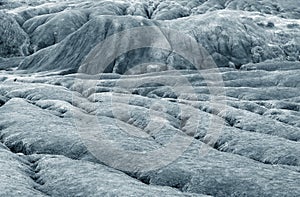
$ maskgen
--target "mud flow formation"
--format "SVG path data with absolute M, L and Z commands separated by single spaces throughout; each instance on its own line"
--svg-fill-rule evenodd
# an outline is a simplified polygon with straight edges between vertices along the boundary
M 171 196 L 257 197 L 300 197 L 300 4 L 298 0 L 137 0 L 112 1 L 54 0 L 0 0 L 0 196 L 6 197 L 59 196 Z

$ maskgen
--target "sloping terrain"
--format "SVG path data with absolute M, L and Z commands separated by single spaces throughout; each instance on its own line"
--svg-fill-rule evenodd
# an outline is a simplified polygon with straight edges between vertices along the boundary
M 169 0 L 143 1 L 34 1 L 2 0 L 0 4 L 0 167 L 0 196 L 227 196 L 300 196 L 300 4 L 298 0 L 249 1 L 239 0 L 173 1 Z M 201 45 L 206 51 L 194 57 L 194 43 Z M 122 31 L 131 30 L 128 39 L 122 40 Z M 193 65 L 199 58 L 204 61 L 200 67 Z M 142 35 L 133 36 L 137 28 Z M 165 49 L 164 43 L 170 47 L 169 51 Z

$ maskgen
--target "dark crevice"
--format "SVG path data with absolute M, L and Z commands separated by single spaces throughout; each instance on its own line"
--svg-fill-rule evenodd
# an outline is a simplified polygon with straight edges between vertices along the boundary
M 25 171 L 26 174 L 33 180 L 35 184 L 32 186 L 34 190 L 35 190 L 44 195 L 49 196 L 49 195 L 42 190 L 41 190 L 39 186 L 41 186 L 45 183 L 40 177 L 38 174 L 40 170 L 38 167 L 38 163 L 37 163 L 39 159 L 31 160 L 33 159 L 28 159 L 28 157 L 26 156 L 21 156 L 19 155 L 19 157 L 21 157 L 20 161 L 28 167 L 28 171 Z M 15 154 L 19 154 L 21 152 L 14 146 L 12 147 L 7 147 L 3 142 L 3 134 L 1 134 L 1 142 L 3 145 L 3 146 L 7 148 L 7 150 Z M 21 146 L 23 146 L 23 143 L 21 143 Z M 21 148 L 22 150 L 25 148 Z M 20 145 L 19 142 L 18 144 Z
M 145 10 L 147 18 L 147 19 L 151 19 L 151 15 L 148 9 L 146 8 Z
M 147 172 L 147 174 L 143 175 L 139 173 L 129 172 L 122 172 L 133 178 L 147 185 L 153 185 L 163 187 L 169 187 L 177 190 L 181 192 L 185 192 L 183 190 L 185 183 L 184 185 L 180 184 L 171 185 L 165 184 L 162 185 L 158 184 L 151 184 L 150 181 L 151 183 L 151 178 L 150 174 L 155 173 L 154 171 L 150 172 Z
M 0 96 L 0 107 L 4 106 L 6 102 L 7 102 L 11 99 L 9 98 Z
M 7 127 L 8 129 L 8 126 L 2 125 L 0 125 L 0 142 L 4 144 L 5 144 L 5 133 L 3 132 L 1 131 L 6 129 Z
M 50 196 L 46 192 L 41 189 L 41 185 L 42 187 L 45 183 L 45 182 L 40 176 L 38 173 L 39 173 L 41 169 L 38 168 L 38 164 L 39 158 L 34 160 L 26 158 L 26 161 L 28 161 L 28 163 L 26 162 L 23 163 L 28 166 L 29 172 L 27 172 L 28 176 L 34 181 L 35 185 L 32 187 L 36 190 L 47 196 Z
M 14 142 L 11 146 L 7 147 L 12 151 L 10 152 L 17 153 L 22 153 L 26 155 L 28 155 L 28 151 L 29 152 L 26 147 L 24 143 L 22 142 L 24 141 L 16 141 L 18 142 Z
M 253 157 L 255 156 L 250 156 L 244 155 L 240 153 L 236 153 L 229 151 L 222 150 L 221 146 L 225 144 L 227 142 L 220 143 L 216 142 L 213 147 L 215 149 L 221 152 L 237 155 L 239 155 L 255 161 L 261 163 L 268 165 L 284 165 L 295 167 L 299 167 L 296 163 L 294 164 L 290 164 L 286 163 L 286 165 L 285 163 L 271 162 L 266 160 L 262 160 L 258 158 Z M 202 141 L 201 138 L 200 141 Z
M 148 176 L 143 176 L 139 177 L 135 176 L 131 176 L 134 178 L 144 183 L 145 184 L 150 185 L 150 177 Z
M 41 186 L 45 184 L 45 181 L 43 181 L 38 173 L 39 173 L 41 169 L 38 167 L 38 163 L 39 159 L 36 160 L 30 161 L 29 160 L 30 164 L 29 167 L 30 167 L 32 174 L 30 176 L 32 180 L 36 183 Z
M 295 122 L 294 124 L 286 120 L 283 120 L 277 117 L 273 117 L 265 116 L 273 120 L 277 121 L 281 123 L 295 127 L 296 127 L 300 128 L 300 125 L 297 126 Z
M 64 115 L 67 111 L 68 110 L 64 111 L 60 111 L 53 109 L 48 109 L 52 107 L 52 105 L 46 107 L 42 107 L 38 105 L 37 105 L 35 101 L 27 100 L 26 100 L 28 103 L 33 105 L 43 110 L 45 110 L 54 115 L 60 118 L 64 118 Z
M 5 145 L 4 143 L 5 137 L 4 138 L 5 134 L 4 133 L 0 133 L 0 142 Z M 1 130 L 1 129 L 0 128 L 0 130 Z
M 225 118 L 221 117 L 227 122 L 229 126 L 248 132 L 253 132 L 267 135 L 272 136 L 283 138 L 287 140 L 293 141 L 296 142 L 300 140 L 297 138 L 293 138 L 291 137 L 289 138 L 282 136 L 270 133 L 266 133 L 256 132 L 255 130 L 242 128 L 242 127 L 236 125 L 240 123 L 240 120 L 237 119 L 232 117 L 228 117 L 226 116 Z M 291 125 L 275 119 L 273 119 L 271 120 L 277 121 L 285 125 L 290 126 L 291 126 Z M 250 112 L 253 113 L 255 112 Z

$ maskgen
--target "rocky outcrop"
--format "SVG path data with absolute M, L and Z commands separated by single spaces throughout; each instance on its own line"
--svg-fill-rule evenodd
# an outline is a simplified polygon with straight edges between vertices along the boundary
M 282 1 L 271 2 L 267 1 L 260 2 L 252 1 L 211 1 L 166 1 L 134 2 L 136 3 L 103 1 L 97 2 L 79 2 L 43 3 L 22 10 L 22 3 L 17 8 L 3 9 L 2 14 L 11 25 L 2 25 L 9 30 L 3 38 L 14 38 L 14 41 L 2 40 L 2 57 L 11 56 L 25 56 L 34 54 L 25 58 L 24 62 L 20 65 L 20 69 L 45 70 L 67 68 L 74 72 L 78 69 L 85 56 L 89 53 L 94 46 L 113 33 L 135 27 L 150 25 L 160 26 L 179 30 L 195 38 L 200 44 L 206 48 L 220 67 L 234 67 L 239 68 L 242 64 L 263 62 L 269 60 L 284 61 L 299 61 L 299 12 L 294 5 L 298 3 L 297 1 L 286 3 Z M 165 63 L 167 55 L 160 56 L 161 52 L 157 52 L 151 57 Z M 139 52 L 139 59 L 144 59 L 147 52 Z M 131 56 L 136 57 L 137 53 Z

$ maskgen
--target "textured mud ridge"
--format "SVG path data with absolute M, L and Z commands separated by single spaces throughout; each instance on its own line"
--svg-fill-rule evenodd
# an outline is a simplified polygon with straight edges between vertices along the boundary
M 266 0 L 260 1 L 213 1 L 168 1 L 12 1 L 6 0 L 0 2 L 0 159 L 0 196 L 221 196 L 300 196 L 300 39 L 300 18 L 299 1 Z M 129 28 L 150 27 L 157 30 L 170 29 L 191 37 L 205 48 L 219 68 L 217 73 L 207 68 L 197 69 L 189 62 L 173 51 L 147 47 L 131 50 L 119 56 L 107 66 L 103 73 L 84 74 L 77 71 L 95 46 L 111 36 Z M 142 163 L 129 163 L 128 158 L 168 147 L 175 135 L 179 139 L 186 139 L 190 142 L 187 147 L 173 146 L 169 155 L 155 158 L 147 163 L 158 163 L 173 153 L 181 152 L 170 163 L 151 169 Z M 96 146 L 99 156 L 91 148 L 82 134 L 83 127 L 95 140 L 99 130 L 103 138 L 118 147 L 119 153 L 100 144 Z M 222 79 L 222 92 L 213 96 L 227 106 L 212 105 L 211 88 L 219 88 L 220 84 L 214 83 L 219 74 Z M 212 127 L 222 128 L 221 132 L 216 134 L 210 133 Z M 160 36 L 153 37 L 152 43 L 159 43 Z M 95 117 L 97 127 L 92 126 Z

